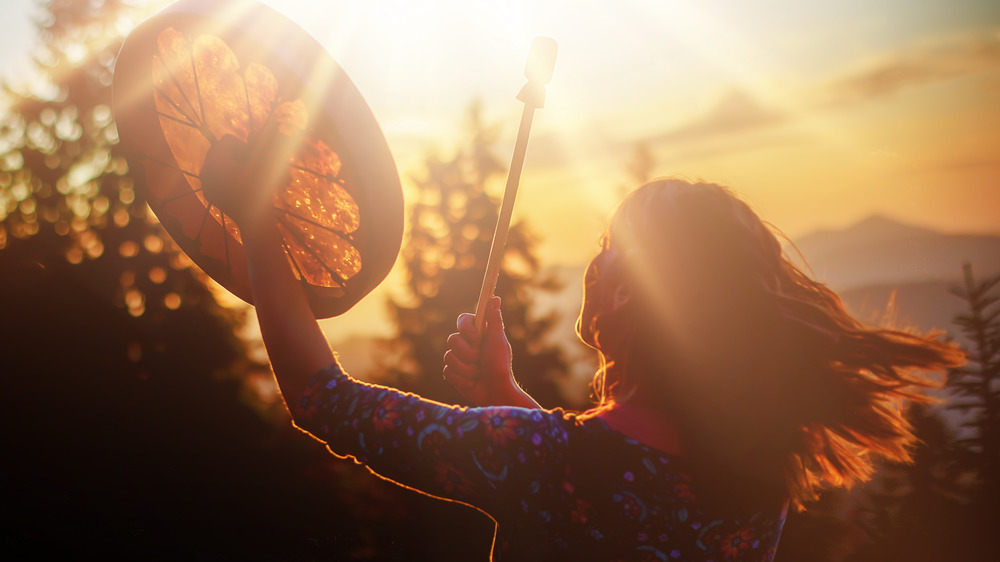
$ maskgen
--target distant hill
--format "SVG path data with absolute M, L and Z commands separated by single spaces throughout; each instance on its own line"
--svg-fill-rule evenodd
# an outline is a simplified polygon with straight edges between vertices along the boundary
M 871 285 L 838 292 L 848 310 L 858 319 L 868 324 L 915 330 L 919 332 L 929 332 L 948 331 L 957 338 L 958 334 L 952 318 L 966 309 L 965 302 L 948 290 L 957 283 L 950 281 L 920 281 L 907 283 Z
M 911 328 L 921 331 L 947 330 L 958 336 L 952 323 L 953 316 L 965 310 L 963 301 L 949 292 L 949 288 L 961 282 L 963 263 L 971 263 L 977 278 L 1000 274 L 1000 236 L 943 234 L 930 229 L 909 225 L 881 216 L 871 216 L 845 229 L 819 231 L 800 238 L 794 242 L 817 278 L 838 292 L 848 309 L 859 319 L 870 324 L 891 323 L 898 327 Z M 546 310 L 556 309 L 564 319 L 554 334 L 556 340 L 572 346 L 575 339 L 573 324 L 579 311 L 582 294 L 581 282 L 585 264 L 556 266 L 547 270 L 563 283 L 563 290 L 556 294 L 539 296 L 539 306 Z M 894 295 L 894 308 L 887 316 L 887 306 Z
M 842 291 L 876 285 L 894 285 L 930 281 L 957 281 L 961 279 L 963 263 L 972 263 L 977 277 L 1000 273 L 1000 236 L 978 235 L 948 235 L 924 228 L 901 223 L 883 216 L 873 216 L 845 229 L 821 231 L 800 238 L 795 244 L 806 259 L 815 276 L 835 290 Z

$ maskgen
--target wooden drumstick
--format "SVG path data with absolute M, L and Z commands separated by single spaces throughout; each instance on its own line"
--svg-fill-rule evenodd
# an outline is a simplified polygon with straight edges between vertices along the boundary
M 536 37 L 532 43 L 525 68 L 525 75 L 528 81 L 516 97 L 525 104 L 516 139 L 503 198 L 493 239 L 477 307 L 475 324 L 478 331 L 482 333 L 486 309 L 490 300 L 494 293 L 502 262 L 503 254 L 507 239 L 514 203 L 526 152 L 528 137 L 535 109 L 543 107 L 545 98 L 545 85 L 550 81 L 554 67 L 557 50 L 556 40 L 546 37 Z

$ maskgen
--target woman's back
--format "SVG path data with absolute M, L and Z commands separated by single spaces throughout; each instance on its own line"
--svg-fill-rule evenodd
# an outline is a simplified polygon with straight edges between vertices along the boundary
M 529 500 L 524 522 L 510 525 L 517 536 L 551 533 L 548 537 L 539 536 L 537 541 L 520 541 L 529 551 L 515 555 L 513 559 L 527 559 L 533 542 L 550 546 L 554 551 L 537 559 L 557 559 L 560 552 L 569 553 L 577 559 L 610 560 L 772 560 L 786 515 L 785 503 L 777 501 L 740 512 L 716 512 L 698 496 L 695 480 L 697 476 L 686 464 L 683 457 L 661 451 L 634 440 L 613 429 L 599 417 L 581 418 L 567 414 L 568 439 L 562 474 L 552 474 L 545 494 Z M 549 513 L 553 513 L 551 525 L 543 525 Z M 498 536 L 503 536 L 503 521 Z
M 786 516 L 784 502 L 776 501 L 735 512 L 713 512 L 696 492 L 695 478 L 682 457 L 649 447 L 623 435 L 597 416 L 583 417 L 562 412 L 503 407 L 469 409 L 443 405 L 383 387 L 365 384 L 347 377 L 335 366 L 320 375 L 307 394 L 295 422 L 329 445 L 335 454 L 352 456 L 385 478 L 435 496 L 466 503 L 488 513 L 498 524 L 494 553 L 495 560 L 771 560 Z

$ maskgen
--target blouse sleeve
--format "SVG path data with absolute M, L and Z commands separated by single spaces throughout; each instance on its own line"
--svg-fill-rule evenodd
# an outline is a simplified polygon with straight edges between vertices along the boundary
M 402 485 L 435 496 L 459 501 L 488 510 L 509 507 L 538 488 L 550 470 L 561 465 L 567 442 L 566 421 L 560 413 L 511 407 L 466 408 L 446 405 L 386 387 L 364 383 L 351 378 L 335 363 L 316 375 L 305 392 L 295 421 L 297 426 L 325 443 L 335 455 L 354 459 L 379 475 Z

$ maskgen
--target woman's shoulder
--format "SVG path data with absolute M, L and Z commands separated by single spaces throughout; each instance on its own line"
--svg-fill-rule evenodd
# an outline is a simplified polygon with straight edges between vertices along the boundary
M 667 450 L 629 435 L 608 423 L 606 417 L 589 412 L 578 414 L 563 414 L 567 425 L 570 445 L 566 460 L 582 478 L 590 481 L 596 488 L 617 488 L 630 491 L 650 500 L 685 506 L 688 510 L 712 512 L 721 517 L 734 515 L 726 501 L 719 502 L 713 490 L 705 490 L 700 465 L 678 450 Z M 785 498 L 772 498 L 734 510 L 747 517 L 751 515 L 779 518 L 787 503 Z
M 565 414 L 567 422 L 578 428 L 580 433 L 602 441 L 606 445 L 608 441 L 618 442 L 626 448 L 645 455 L 661 456 L 678 459 L 683 457 L 682 441 L 674 423 L 668 417 L 628 405 L 613 404 L 608 406 L 594 408 L 583 412 Z
M 558 423 L 566 432 L 568 445 L 566 455 L 566 461 L 579 478 L 590 482 L 594 488 L 614 487 L 616 481 L 627 487 L 647 488 L 651 493 L 670 488 L 677 482 L 687 481 L 689 472 L 682 456 L 673 452 L 664 451 L 624 433 L 613 427 L 595 409 L 584 412 L 553 411 Z
M 663 471 L 652 467 L 658 466 L 663 467 L 670 466 L 671 471 L 684 469 L 684 457 L 676 451 L 670 451 L 659 448 L 648 442 L 625 433 L 611 424 L 594 410 L 583 412 L 561 412 L 561 416 L 573 445 L 582 456 L 593 456 L 601 459 L 600 466 L 605 467 L 612 465 L 630 466 L 643 465 L 651 474 L 657 474 Z

